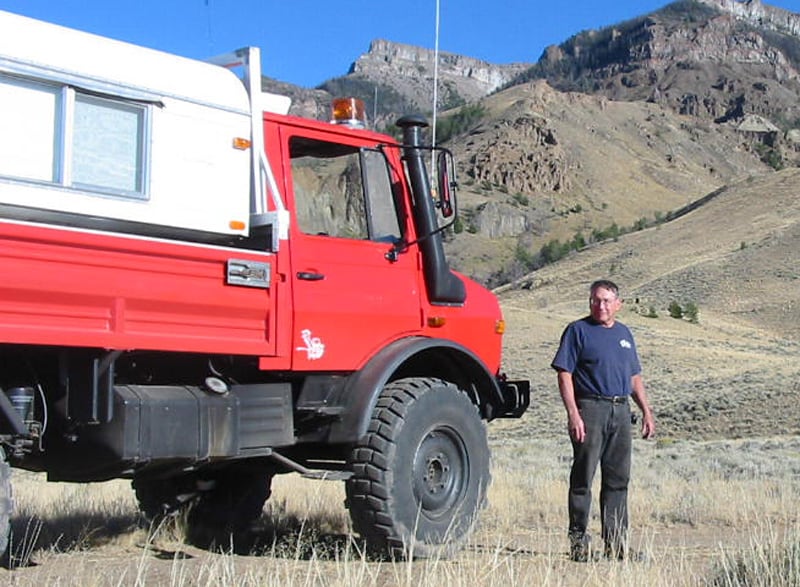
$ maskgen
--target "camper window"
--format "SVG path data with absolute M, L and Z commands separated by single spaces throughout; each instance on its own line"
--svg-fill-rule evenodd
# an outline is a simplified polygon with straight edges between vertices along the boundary
M 0 113 L 0 175 L 18 179 L 52 183 L 79 190 L 126 197 L 143 198 L 147 196 L 146 166 L 147 154 L 148 105 L 93 95 L 71 87 L 0 75 L 0 102 L 4 106 Z

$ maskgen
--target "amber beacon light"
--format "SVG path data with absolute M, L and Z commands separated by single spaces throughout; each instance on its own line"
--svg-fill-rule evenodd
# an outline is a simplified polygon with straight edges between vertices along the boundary
M 366 124 L 365 106 L 363 100 L 350 97 L 338 98 L 332 100 L 332 123 L 345 125 L 360 128 L 364 128 Z

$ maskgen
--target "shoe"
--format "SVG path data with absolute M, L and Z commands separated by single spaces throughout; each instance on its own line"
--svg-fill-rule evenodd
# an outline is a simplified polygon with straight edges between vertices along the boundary
M 620 560 L 620 561 L 625 559 L 625 551 L 623 546 L 621 545 L 606 543 L 604 549 L 604 558 L 610 560 Z
M 588 562 L 591 556 L 590 541 L 590 536 L 586 534 L 582 534 L 578 535 L 570 535 L 570 550 L 569 557 L 571 561 L 578 562 Z
M 627 560 L 633 562 L 645 562 L 649 559 L 646 554 L 640 551 L 626 550 L 622 546 L 606 544 L 604 550 L 604 558 L 608 560 L 613 560 L 620 561 Z

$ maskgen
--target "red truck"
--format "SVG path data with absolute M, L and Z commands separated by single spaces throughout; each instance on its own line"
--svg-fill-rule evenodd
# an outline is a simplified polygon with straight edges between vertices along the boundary
M 144 515 L 153 518 L 186 509 L 190 527 L 241 533 L 261 514 L 274 475 L 289 472 L 343 479 L 354 530 L 374 550 L 421 557 L 451 553 L 466 540 L 485 501 L 490 473 L 485 421 L 522 415 L 529 403 L 529 382 L 505 380 L 500 370 L 504 323 L 497 299 L 485 288 L 450 269 L 443 248 L 443 233 L 455 212 L 454 164 L 449 151 L 424 144 L 425 119 L 411 115 L 398 120 L 402 141 L 365 129 L 358 100 L 340 101 L 330 122 L 288 116 L 288 99 L 261 92 L 259 50 L 250 47 L 207 62 L 190 60 L 0 11 L 0 429 L 0 551 L 6 550 L 11 511 L 10 467 L 46 472 L 49 480 L 77 482 L 130 478 Z

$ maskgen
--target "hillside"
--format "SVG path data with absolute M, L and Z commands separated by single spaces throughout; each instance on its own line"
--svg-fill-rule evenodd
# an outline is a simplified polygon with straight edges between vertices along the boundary
M 719 128 L 653 103 L 613 101 L 601 96 L 555 91 L 544 81 L 512 87 L 483 100 L 484 120 L 451 144 L 458 161 L 465 230 L 447 246 L 454 266 L 482 281 L 497 285 L 521 274 L 543 245 L 555 239 L 565 243 L 579 234 L 589 242 L 594 235 L 615 225 L 621 229 L 647 224 L 723 186 L 749 176 L 772 173 L 734 129 Z
M 800 15 L 753 0 L 678 0 L 656 11 L 603 29 L 582 31 L 559 45 L 547 48 L 538 63 L 522 74 L 520 78 L 545 77 L 555 86 L 565 89 L 577 89 L 627 100 L 644 99 L 671 104 L 685 111 L 692 102 L 696 113 L 719 119 L 731 115 L 737 100 L 746 99 L 740 107 L 760 109 L 761 113 L 776 113 L 779 107 L 788 106 L 796 113 L 797 105 L 780 103 L 768 105 L 763 103 L 763 94 L 779 99 L 781 88 L 796 93 L 800 52 Z M 707 78 L 701 71 L 703 65 L 720 69 Z M 770 82 L 750 89 L 748 82 Z M 682 97 L 677 90 L 691 92 Z
M 675 220 L 576 253 L 499 290 L 509 326 L 505 359 L 510 376 L 531 378 L 535 389 L 536 405 L 521 422 L 508 424 L 508 428 L 536 434 L 558 434 L 563 429 L 563 411 L 549 364 L 565 323 L 586 314 L 587 285 L 596 278 L 609 277 L 620 285 L 626 303 L 619 317 L 635 331 L 662 438 L 728 438 L 800 433 L 800 406 L 796 400 L 800 375 L 800 274 L 796 262 L 796 251 L 800 250 L 800 201 L 797 197 L 800 170 L 791 169 L 769 176 L 744 180 L 726 189 L 699 208 Z M 668 306 L 672 302 L 697 304 L 699 323 L 669 317 Z M 653 309 L 658 317 L 647 317 Z
M 752 138 L 772 153 L 773 158 L 792 164 L 797 164 L 797 129 L 800 112 L 798 97 L 800 90 L 800 15 L 753 0 L 680 0 L 652 13 L 607 28 L 580 32 L 558 46 L 548 47 L 539 61 L 516 80 L 546 79 L 553 87 L 566 91 L 581 91 L 624 101 L 651 101 L 682 114 L 688 114 L 716 125 L 756 131 Z

